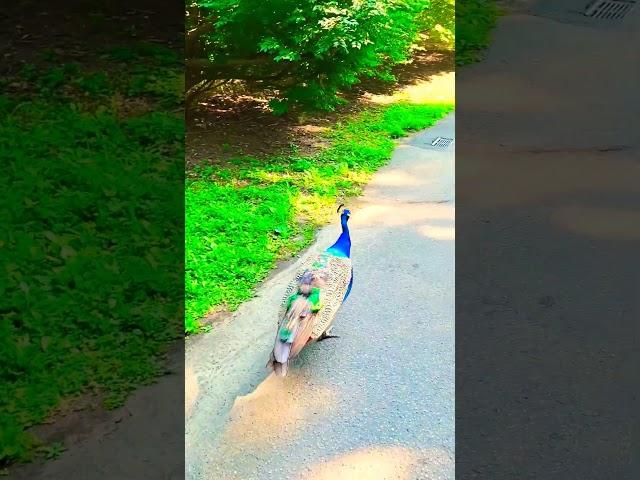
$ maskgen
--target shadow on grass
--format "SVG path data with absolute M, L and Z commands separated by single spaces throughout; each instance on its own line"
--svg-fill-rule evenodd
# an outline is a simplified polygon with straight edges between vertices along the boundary
M 196 166 L 223 165 L 230 159 L 243 156 L 262 158 L 279 155 L 311 155 L 319 152 L 328 146 L 322 133 L 342 119 L 365 109 L 371 105 L 369 97 L 373 95 L 386 95 L 421 82 L 427 82 L 437 76 L 454 71 L 454 53 L 450 51 L 419 51 L 411 63 L 400 65 L 395 69 L 397 83 L 387 83 L 379 81 L 365 81 L 344 96 L 348 103 L 332 112 L 317 112 L 312 114 L 294 113 L 281 117 L 274 116 L 268 107 L 269 94 L 264 92 L 251 94 L 246 91 L 239 95 L 232 90 L 226 93 L 213 95 L 187 114 L 186 155 L 187 170 Z

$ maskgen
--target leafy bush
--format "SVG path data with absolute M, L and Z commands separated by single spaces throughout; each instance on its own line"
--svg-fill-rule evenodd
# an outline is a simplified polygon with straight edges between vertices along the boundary
M 332 109 L 338 102 L 338 92 L 358 82 L 361 77 L 370 77 L 392 81 L 391 66 L 407 60 L 421 30 L 439 28 L 450 33 L 453 22 L 452 0 L 309 0 L 273 0 L 261 2 L 250 0 L 198 0 L 187 8 L 188 29 L 187 56 L 192 60 L 190 70 L 204 74 L 190 79 L 189 86 L 203 79 L 238 79 L 257 82 L 263 86 L 271 86 L 280 90 L 281 94 L 275 108 L 282 112 L 290 105 L 298 103 L 322 109 Z M 432 3 L 438 7 L 429 14 Z
M 418 17 L 420 24 L 420 31 L 427 33 L 430 43 L 446 47 L 452 47 L 455 40 L 456 14 L 455 16 L 456 4 L 455 0 L 431 0 L 427 8 L 422 11 Z
M 460 66 L 475 62 L 481 58 L 482 52 L 489 45 L 490 33 L 495 24 L 500 12 L 496 4 L 495 0 L 459 0 L 456 4 L 456 26 L 457 34 L 455 42 L 456 54 L 456 64 Z

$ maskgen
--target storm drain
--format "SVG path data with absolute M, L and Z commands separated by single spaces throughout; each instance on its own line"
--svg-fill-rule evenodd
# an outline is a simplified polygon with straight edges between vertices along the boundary
M 632 9 L 636 2 L 634 1 L 610 0 L 596 0 L 587 7 L 584 14 L 589 17 L 605 20 L 618 20 L 624 18 L 628 12 Z
M 431 146 L 435 148 L 445 149 L 446 148 L 453 142 L 453 138 L 441 137 L 437 137 L 436 139 L 431 142 Z

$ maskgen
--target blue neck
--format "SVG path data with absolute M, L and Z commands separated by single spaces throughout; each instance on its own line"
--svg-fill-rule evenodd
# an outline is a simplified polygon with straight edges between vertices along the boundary
M 342 232 L 338 239 L 332 246 L 327 249 L 327 252 L 339 257 L 343 257 L 350 258 L 351 240 L 346 217 L 341 218 Z

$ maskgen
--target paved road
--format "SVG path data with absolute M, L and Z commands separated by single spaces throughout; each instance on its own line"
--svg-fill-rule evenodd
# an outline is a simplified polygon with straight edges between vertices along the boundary
M 594 20 L 579 14 L 587 2 L 579 0 L 530 1 L 498 22 L 486 60 L 456 72 L 457 111 L 456 184 L 457 191 L 456 300 L 457 398 L 457 473 L 461 478 L 481 480 L 542 479 L 615 479 L 640 478 L 629 471 L 633 430 L 629 422 L 637 417 L 637 354 L 637 334 L 640 249 L 640 138 L 638 134 L 640 69 L 640 10 L 638 6 L 622 21 Z
M 278 273 L 266 283 L 255 300 L 244 305 L 232 320 L 187 346 L 187 478 L 219 480 L 358 479 L 454 479 L 454 146 L 438 151 L 429 145 L 435 136 L 454 137 L 454 114 L 398 146 L 390 165 L 378 173 L 352 211 L 351 225 L 355 276 L 353 292 L 336 319 L 334 333 L 342 337 L 317 344 L 305 350 L 285 380 L 266 375 L 265 364 L 272 344 L 278 303 L 295 265 Z M 339 232 L 337 224 L 322 230 L 310 255 L 329 245 Z

